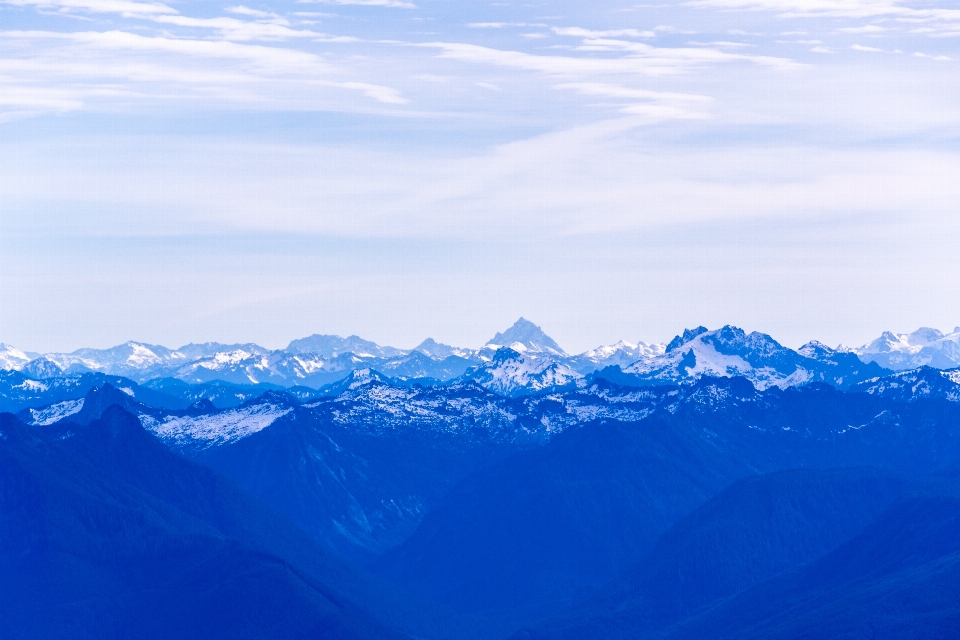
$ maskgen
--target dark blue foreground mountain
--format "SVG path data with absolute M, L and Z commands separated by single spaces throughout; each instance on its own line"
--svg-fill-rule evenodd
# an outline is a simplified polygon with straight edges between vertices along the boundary
M 483 638 L 503 638 L 519 632 L 541 638 L 715 637 L 821 637 L 870 635 L 856 620 L 883 620 L 881 631 L 943 630 L 958 607 L 948 602 L 955 590 L 952 478 L 960 466 L 960 405 L 944 393 L 901 393 L 950 374 L 937 372 L 865 392 L 846 392 L 822 383 L 758 390 L 746 377 L 704 377 L 681 385 L 622 386 L 600 376 L 509 398 L 472 381 L 441 385 L 401 381 L 363 369 L 321 392 L 300 397 L 277 389 L 220 409 L 202 392 L 190 407 L 152 408 L 134 387 L 96 386 L 80 397 L 20 412 L 29 427 L 6 415 L 0 425 L 0 631 L 16 637 L 245 637 L 471 637 L 471 629 L 422 602 L 434 599 L 483 624 Z M 336 557 L 363 563 L 395 585 L 388 587 Z M 856 539 L 872 551 L 843 566 Z M 246 394 L 249 388 L 208 385 L 203 391 Z M 182 403 L 197 390 L 166 382 Z M 909 603 L 930 604 L 927 615 Z
M 563 613 L 562 617 L 517 634 L 517 638 L 564 639 L 657 637 L 673 626 L 763 581 L 818 558 L 863 532 L 884 510 L 906 493 L 929 484 L 885 470 L 863 469 L 795 470 L 756 476 L 739 481 L 672 525 L 660 538 L 647 555 L 583 603 Z
M 756 474 L 795 468 L 878 467 L 917 477 L 960 460 L 960 405 L 944 401 L 894 402 L 868 395 L 844 393 L 826 385 L 758 392 L 745 380 L 720 378 L 677 390 L 675 401 L 638 422 L 601 421 L 566 430 L 541 448 L 518 454 L 471 475 L 453 489 L 408 540 L 383 556 L 376 566 L 382 574 L 401 585 L 466 611 L 530 620 L 573 603 L 649 553 L 657 540 L 673 523 L 737 480 Z
M 579 424 L 582 415 L 613 416 L 631 420 L 646 415 L 672 391 L 668 388 L 620 389 L 604 381 L 586 389 L 557 396 L 527 396 L 516 399 L 505 398 L 472 383 L 439 387 L 406 386 L 373 372 L 360 372 L 326 390 L 330 395 L 304 403 L 285 392 L 271 391 L 234 407 L 218 409 L 205 399 L 181 410 L 154 410 L 108 385 L 90 392 L 81 405 L 59 406 L 25 410 L 21 417 L 48 425 L 57 417 L 86 424 L 111 404 L 118 404 L 138 416 L 143 424 L 176 451 L 220 471 L 305 529 L 327 548 L 349 559 L 364 562 L 403 541 L 454 484 L 476 470 L 520 450 L 538 447 L 570 425 Z
M 29 427 L 8 414 L 0 414 L 0 629 L 4 638 L 404 638 L 403 629 L 423 638 L 441 635 L 428 607 L 412 604 L 319 548 L 309 537 L 217 473 L 177 456 L 144 430 L 135 417 L 114 406 L 90 424 L 61 423 L 59 427 Z M 464 630 L 447 630 L 446 636 L 470 635 Z
M 924 494 L 906 497 L 888 509 L 860 534 L 819 559 L 766 581 L 674 627 L 661 637 L 673 640 L 693 640 L 709 636 L 741 640 L 817 638 L 899 640 L 904 638 L 923 639 L 957 638 L 960 628 L 960 501 L 955 490 L 950 495 Z

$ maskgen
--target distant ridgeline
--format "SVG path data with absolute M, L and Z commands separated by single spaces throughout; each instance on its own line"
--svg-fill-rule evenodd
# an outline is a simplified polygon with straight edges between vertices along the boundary
M 398 380 L 421 380 L 424 384 L 473 379 L 493 391 L 509 395 L 568 385 L 583 385 L 591 374 L 604 370 L 607 378 L 620 374 L 620 382 L 635 385 L 683 382 L 703 376 L 744 376 L 760 388 L 794 386 L 818 380 L 842 388 L 894 371 L 911 370 L 926 366 L 944 370 L 960 367 L 960 326 L 948 335 L 926 327 L 907 335 L 887 333 L 863 347 L 832 349 L 814 340 L 795 351 L 783 346 L 767 335 L 726 326 L 712 332 L 703 327 L 686 330 L 666 345 L 620 342 L 570 356 L 536 325 L 522 318 L 505 331 L 497 334 L 481 349 L 456 348 L 427 339 L 411 351 L 381 346 L 361 338 L 318 335 L 292 341 L 285 350 L 269 350 L 254 344 L 190 344 L 175 350 L 160 346 L 130 342 L 108 349 L 80 349 L 71 353 L 28 354 L 8 345 L 0 344 L 0 370 L 18 371 L 34 381 L 93 373 L 124 377 L 160 391 L 189 394 L 181 383 L 192 385 L 217 382 L 245 385 L 267 384 L 279 387 L 306 387 L 317 389 L 344 379 L 353 371 L 368 369 Z
M 859 349 L 830 349 L 814 341 L 794 352 L 765 335 L 732 328 L 688 330 L 666 345 L 620 343 L 572 356 L 523 318 L 480 350 L 455 349 L 429 340 L 408 352 L 352 338 L 313 335 L 274 353 L 253 345 L 190 345 L 175 351 L 131 342 L 109 350 L 29 356 L 7 346 L 1 351 L 0 412 L 0 637 L 7 638 L 780 638 L 955 638 L 960 614 L 960 330 L 946 336 L 932 329 L 883 337 Z

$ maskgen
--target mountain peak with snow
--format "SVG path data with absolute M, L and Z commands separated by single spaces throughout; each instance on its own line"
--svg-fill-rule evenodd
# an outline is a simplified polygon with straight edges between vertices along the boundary
M 18 370 L 30 361 L 30 358 L 22 351 L 10 345 L 4 343 L 0 343 L 0 369 L 7 370 Z
M 707 328 L 701 325 L 694 329 L 685 329 L 683 334 L 674 337 L 666 347 L 666 351 L 670 352 L 680 347 L 701 335 L 708 332 Z
M 374 342 L 363 339 L 356 335 L 352 335 L 346 338 L 337 335 L 313 334 L 313 335 L 291 341 L 286 350 L 293 353 L 310 353 L 329 358 L 336 357 L 345 353 L 351 353 L 363 357 L 393 357 L 406 354 L 407 352 L 393 347 L 381 346 Z
M 549 358 L 540 357 L 536 355 L 519 352 L 509 347 L 499 347 L 490 361 L 468 371 L 460 379 L 464 381 L 473 381 L 495 393 L 511 396 L 532 391 L 536 392 L 567 387 L 582 382 L 584 377 L 567 365 Z
M 817 340 L 812 340 L 801 346 L 797 351 L 798 353 L 808 358 L 816 360 L 822 360 L 832 355 L 838 351 L 831 348 L 827 345 Z
M 544 333 L 540 327 L 522 317 L 509 328 L 502 332 L 498 332 L 483 348 L 496 350 L 500 347 L 507 347 L 521 353 L 542 354 L 560 357 L 566 357 L 566 353 L 554 340 Z
M 960 330 L 960 326 L 948 335 L 934 328 L 922 327 L 911 333 L 896 334 L 890 331 L 883 332 L 881 336 L 867 344 L 853 350 L 864 362 L 875 362 L 886 368 L 896 370 L 907 370 L 925 366 L 946 369 L 960 366 Z
M 433 359 L 444 359 L 453 356 L 464 358 L 468 358 L 476 353 L 469 350 L 451 346 L 446 344 L 440 343 L 431 338 L 427 338 L 412 350 L 415 352 L 420 352 Z

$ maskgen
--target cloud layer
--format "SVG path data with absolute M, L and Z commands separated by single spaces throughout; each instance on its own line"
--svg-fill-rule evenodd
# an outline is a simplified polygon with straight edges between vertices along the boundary
M 0 308 L 0 341 L 41 349 L 44 336 L 81 330 L 47 321 L 67 306 L 107 343 L 133 337 L 164 342 L 227 338 L 214 330 L 231 324 L 240 335 L 244 318 L 279 337 L 320 330 L 297 316 L 322 317 L 330 330 L 362 332 L 366 315 L 403 328 L 402 314 L 432 310 L 435 337 L 458 343 L 458 327 L 488 327 L 522 314 L 570 327 L 595 326 L 615 339 L 665 339 L 685 324 L 750 320 L 779 335 L 802 335 L 800 323 L 828 317 L 840 331 L 854 332 L 865 317 L 948 326 L 960 312 L 956 260 L 948 249 L 957 237 L 960 99 L 960 11 L 945 3 L 893 0 L 699 0 L 668 5 L 482 5 L 391 0 L 321 0 L 255 4 L 106 0 L 0 0 L 0 294 L 26 303 Z M 166 339 L 161 320 L 177 314 L 209 332 Z M 883 303 L 888 281 L 910 305 Z M 821 308 L 820 300 L 852 304 L 847 311 Z M 122 309 L 130 295 L 150 313 Z M 914 320 L 923 308 L 940 316 Z M 404 336 L 369 336 L 403 343 Z

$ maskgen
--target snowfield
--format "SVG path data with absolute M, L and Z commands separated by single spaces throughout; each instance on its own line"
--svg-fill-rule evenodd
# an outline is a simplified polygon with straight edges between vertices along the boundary
M 271 404 L 263 404 L 223 411 L 218 413 L 198 416 L 170 416 L 160 419 L 145 415 L 140 416 L 142 425 L 162 440 L 181 446 L 196 444 L 207 446 L 218 445 L 237 440 L 258 432 L 268 427 L 278 419 L 292 411 L 290 407 L 281 407 Z

